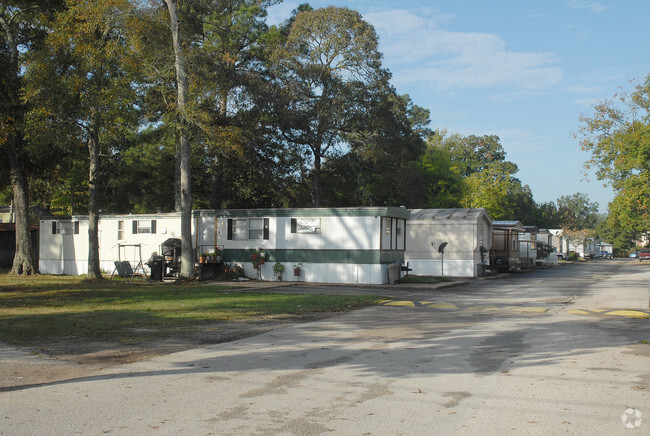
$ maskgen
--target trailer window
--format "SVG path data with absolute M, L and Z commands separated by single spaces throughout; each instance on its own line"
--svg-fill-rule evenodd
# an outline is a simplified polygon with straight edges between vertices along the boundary
M 117 234 L 118 240 L 124 240 L 124 221 L 118 221 L 118 229 Z
M 156 234 L 156 220 L 135 220 L 132 224 L 132 233 L 135 234 Z
M 249 240 L 262 239 L 266 240 L 269 239 L 269 218 L 252 218 L 250 219 L 244 218 L 227 219 L 228 227 L 227 240 Z
M 264 231 L 264 219 L 259 218 L 249 219 L 248 239 L 263 239 Z
M 306 234 L 321 234 L 321 218 L 291 218 L 291 233 Z
M 79 234 L 79 221 L 52 221 L 52 234 L 62 234 L 64 235 Z
M 248 219 L 232 219 L 232 239 L 237 240 L 246 240 L 248 237 Z

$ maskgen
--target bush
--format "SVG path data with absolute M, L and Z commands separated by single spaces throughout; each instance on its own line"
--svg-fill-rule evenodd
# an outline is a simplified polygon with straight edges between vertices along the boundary
M 537 244 L 537 259 L 546 259 L 553 251 L 553 246 L 542 242 L 541 242 Z
M 570 251 L 568 254 L 568 260 L 573 261 L 579 260 L 578 259 L 578 254 L 574 251 Z

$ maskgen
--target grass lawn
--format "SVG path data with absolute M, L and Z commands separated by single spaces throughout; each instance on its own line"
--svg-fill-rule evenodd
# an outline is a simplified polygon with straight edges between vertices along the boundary
M 0 272 L 0 342 L 13 345 L 37 346 L 52 341 L 66 339 L 77 341 L 114 341 L 125 344 L 172 335 L 179 330 L 204 326 L 222 322 L 277 318 L 281 319 L 344 311 L 374 305 L 383 297 L 366 295 L 359 296 L 238 292 L 231 287 L 217 284 L 153 284 L 136 280 L 132 282 L 103 280 L 90 282 L 82 277 L 38 275 L 27 277 L 17 277 Z

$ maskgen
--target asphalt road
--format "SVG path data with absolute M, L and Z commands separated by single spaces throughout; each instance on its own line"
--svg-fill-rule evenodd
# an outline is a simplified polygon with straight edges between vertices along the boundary
M 637 262 L 598 261 L 552 268 L 496 280 L 478 280 L 461 287 L 445 288 L 386 286 L 371 290 L 375 293 L 394 296 L 400 303 L 384 304 L 321 321 L 299 325 L 239 341 L 205 347 L 97 372 L 91 376 L 0 393 L 0 434 L 134 434 L 298 434 L 395 435 L 406 434 L 560 434 L 648 434 L 650 420 L 650 320 L 598 312 L 625 309 L 641 315 L 648 312 L 648 266 Z M 366 292 L 361 288 L 308 286 L 308 292 Z M 305 291 L 293 286 L 290 291 Z

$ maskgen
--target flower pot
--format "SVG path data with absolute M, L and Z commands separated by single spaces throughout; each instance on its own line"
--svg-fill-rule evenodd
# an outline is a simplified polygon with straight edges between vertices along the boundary
M 259 263 L 262 264 L 266 263 L 265 262 L 265 258 L 263 257 L 262 257 L 259 259 Z
M 252 260 L 254 261 L 258 259 L 258 254 L 254 253 L 252 255 Z

